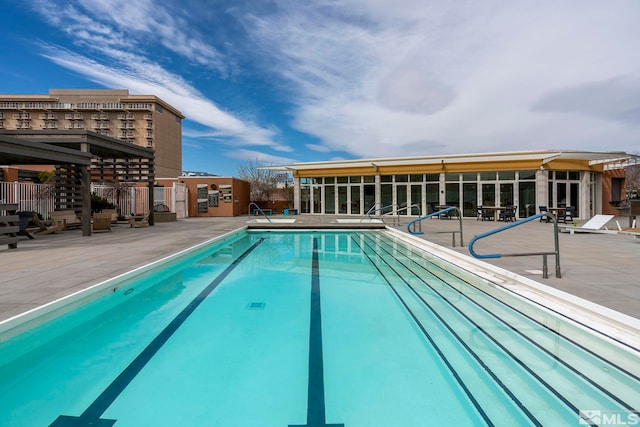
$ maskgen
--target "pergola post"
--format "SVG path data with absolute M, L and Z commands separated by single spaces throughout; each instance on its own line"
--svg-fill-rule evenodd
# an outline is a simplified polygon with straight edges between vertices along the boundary
M 80 166 L 81 183 L 82 215 L 82 236 L 91 236 L 92 232 L 91 219 L 91 179 L 88 166 Z

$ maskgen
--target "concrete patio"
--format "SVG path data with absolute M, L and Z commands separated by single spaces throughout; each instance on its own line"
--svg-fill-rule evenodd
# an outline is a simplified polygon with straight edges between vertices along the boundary
M 17 249 L 0 248 L 0 321 L 14 316 L 178 251 L 244 226 L 250 217 L 245 216 L 232 218 L 193 218 L 158 224 L 145 228 L 131 228 L 125 224 L 119 224 L 109 233 L 96 233 L 89 237 L 83 237 L 80 230 L 72 230 L 57 234 L 37 236 L 33 240 L 21 239 Z M 640 240 L 629 234 L 571 234 L 559 233 L 559 241 L 562 278 L 555 278 L 555 257 L 548 256 L 549 278 L 542 279 L 542 256 L 505 257 L 486 261 L 542 283 L 640 319 Z M 474 248 L 477 254 L 537 252 L 553 250 L 553 225 L 542 223 L 536 220 L 478 241 Z M 447 247 L 452 248 L 451 230 L 457 229 L 459 221 L 430 219 L 423 222 L 423 238 Z M 460 246 L 457 237 L 455 250 L 468 255 L 468 243 L 473 236 L 496 228 L 505 224 L 498 222 L 465 219 L 463 223 L 464 246 Z M 320 225 L 335 222 L 336 216 L 300 215 L 295 218 L 304 225 Z M 627 217 L 613 218 L 608 225 L 608 229 L 617 229 L 616 220 L 623 226 L 627 224 Z M 406 231 L 406 219 L 403 223 L 393 227 Z

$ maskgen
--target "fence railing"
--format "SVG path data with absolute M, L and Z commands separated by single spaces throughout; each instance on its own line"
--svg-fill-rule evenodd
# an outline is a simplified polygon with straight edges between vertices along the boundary
M 55 204 L 53 185 L 15 182 L 0 182 L 0 203 L 7 203 L 18 204 L 18 211 L 32 211 L 40 213 L 44 218 L 48 218 L 50 212 L 54 210 Z M 120 215 L 126 216 L 132 214 L 146 214 L 148 210 L 148 187 L 117 187 L 91 184 L 91 192 L 114 204 Z M 163 204 L 170 209 L 174 208 L 173 198 L 174 200 L 173 187 L 155 187 L 154 192 L 154 205 Z
M 47 216 L 49 212 L 54 210 L 54 201 L 53 186 L 46 184 L 16 183 L 18 182 L 0 182 L 0 203 L 5 203 L 18 204 L 18 211 L 35 211 Z

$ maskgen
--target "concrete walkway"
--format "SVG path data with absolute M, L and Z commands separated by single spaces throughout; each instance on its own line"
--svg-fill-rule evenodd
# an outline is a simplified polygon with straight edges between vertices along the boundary
M 96 233 L 90 237 L 82 237 L 80 230 L 72 230 L 57 234 L 38 236 L 33 240 L 22 239 L 15 251 L 0 247 L 0 321 L 14 316 L 173 253 L 246 225 L 247 217 L 230 218 L 192 218 L 170 223 L 159 223 L 149 228 L 131 228 L 124 224 L 116 225 L 111 233 Z M 571 235 L 559 233 L 562 279 L 555 278 L 555 257 L 549 256 L 549 279 L 542 279 L 542 256 L 499 258 L 488 262 L 556 288 L 640 319 L 640 240 L 630 235 L 584 234 Z M 475 247 L 476 253 L 515 253 L 553 250 L 553 225 L 535 221 L 479 241 Z M 424 222 L 422 238 L 451 248 L 451 234 L 442 232 L 457 229 L 458 221 L 431 219 Z M 499 227 L 502 223 L 463 220 L 464 246 L 454 248 L 459 252 L 468 254 L 467 244 L 474 235 Z M 295 218 L 307 225 L 326 224 L 335 220 L 335 216 L 302 215 Z M 614 218 L 609 225 L 609 229 L 617 229 Z M 627 224 L 627 218 L 617 218 L 621 225 Z M 406 230 L 406 225 L 399 225 L 397 229 Z

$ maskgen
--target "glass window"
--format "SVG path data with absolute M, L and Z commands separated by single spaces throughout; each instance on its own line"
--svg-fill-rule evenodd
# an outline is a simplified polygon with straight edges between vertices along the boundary
M 382 183 L 383 182 L 392 182 L 393 180 L 393 176 L 391 175 L 381 175 L 380 179 Z
M 352 183 L 360 183 L 362 181 L 362 177 L 360 176 L 353 176 L 349 177 L 349 182 Z
M 335 186 L 325 186 L 325 214 L 335 214 Z
M 375 181 L 375 176 L 364 176 L 364 183 L 374 183 Z
M 532 170 L 533 171 L 519 171 L 519 180 L 535 180 L 536 171 Z
M 572 171 L 568 173 L 569 175 L 569 180 L 579 180 L 580 178 L 580 172 L 576 171 Z
M 502 172 L 498 172 L 498 176 L 499 180 L 515 180 L 515 171 L 500 171 Z
M 491 181 L 496 180 L 496 172 L 480 172 L 480 180 L 483 181 Z
M 374 207 L 375 203 L 375 185 L 364 185 L 364 205 L 365 213 L 367 212 Z
M 321 177 L 316 177 L 318 178 L 313 178 L 314 183 L 317 184 L 322 184 L 323 182 L 323 178 Z
M 360 209 L 360 186 L 351 186 L 350 189 L 351 189 L 350 210 L 349 214 L 361 214 Z
M 459 178 L 459 173 L 445 173 L 445 181 L 450 182 L 455 182 L 459 181 L 460 177 Z
M 412 206 L 411 211 L 411 215 L 421 215 L 422 209 L 421 210 L 422 202 L 422 185 L 411 185 L 411 204 Z M 416 206 L 416 204 L 420 204 Z
M 395 175 L 395 182 L 408 182 L 408 175 Z
M 398 209 L 402 208 L 407 206 L 407 185 L 400 185 L 396 187 L 396 205 Z M 407 212 L 406 209 L 405 211 L 402 211 L 399 213 L 404 215 L 408 213 Z
M 463 181 L 470 182 L 477 181 L 477 173 L 475 172 L 466 172 L 462 174 Z
M 514 202 L 514 184 L 510 183 L 500 184 L 500 206 L 513 206 Z
M 319 187 L 313 187 L 313 213 L 321 213 L 321 208 L 322 210 L 321 203 L 321 188 Z
M 555 174 L 555 179 L 558 180 L 566 180 L 567 178 L 567 172 L 565 171 L 556 171 Z
M 447 183 L 445 187 L 445 202 L 447 206 L 455 206 L 459 207 L 459 202 L 460 198 L 459 191 L 459 183 Z
M 440 174 L 426 174 L 426 181 L 429 182 L 439 182 L 439 180 Z
M 338 184 L 341 184 L 348 183 L 348 177 L 337 177 L 336 179 Z
M 300 203 L 301 213 L 310 213 L 310 188 L 309 186 L 305 186 L 300 188 Z
M 414 174 L 410 175 L 410 181 L 413 182 L 422 182 L 423 180 L 423 175 L 421 174 Z
M 482 206 L 495 206 L 495 184 L 482 184 Z
M 525 183 L 520 183 L 518 187 L 519 187 L 519 200 L 520 206 L 518 207 L 519 213 L 519 217 L 522 218 L 528 217 L 537 213 L 536 201 L 535 196 L 535 182 L 527 182 Z
M 432 213 L 436 211 L 436 206 L 439 205 L 439 183 L 427 183 L 425 189 L 426 193 L 425 193 L 427 205 L 427 213 Z
M 386 207 L 392 205 L 393 201 L 393 197 L 392 190 L 393 186 L 390 184 L 382 184 L 381 187 L 381 207 Z M 390 212 L 392 208 L 387 209 L 379 212 L 381 213 Z
M 311 183 L 311 178 L 300 178 L 300 185 L 310 185 Z
M 468 182 L 463 184 L 463 206 L 462 208 L 464 217 L 475 217 L 477 213 L 477 183 L 472 183 Z
M 331 184 L 335 183 L 335 178 L 333 177 L 325 177 L 324 180 L 325 180 L 325 184 Z
M 347 212 L 347 186 L 338 186 L 338 203 L 339 213 L 342 214 L 346 214 Z
M 556 198 L 558 205 L 558 207 L 566 207 L 567 205 L 567 199 L 566 201 L 567 193 L 567 183 L 563 182 L 562 183 L 558 182 L 557 184 L 556 182 Z

